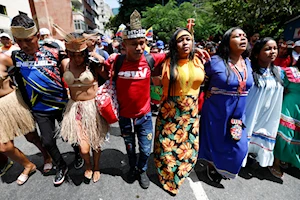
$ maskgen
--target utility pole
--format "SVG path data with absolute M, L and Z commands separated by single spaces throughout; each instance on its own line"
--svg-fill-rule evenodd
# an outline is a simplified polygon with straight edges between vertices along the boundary
M 164 6 L 164 0 L 162 0 L 162 6 Z

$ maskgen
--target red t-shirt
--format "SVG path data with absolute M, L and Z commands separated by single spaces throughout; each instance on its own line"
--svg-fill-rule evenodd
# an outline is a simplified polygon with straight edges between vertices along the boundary
M 138 61 L 131 62 L 124 59 L 123 63 L 119 71 L 118 76 L 116 83 L 116 89 L 117 97 L 119 105 L 119 115 L 123 117 L 130 118 L 135 118 L 140 117 L 151 111 L 150 104 L 150 79 L 151 71 L 149 66 L 144 55 L 142 55 L 141 59 Z M 167 54 L 151 54 L 155 62 L 154 67 L 160 66 L 165 59 Z M 107 67 L 111 68 L 113 64 L 108 59 L 105 63 Z M 118 56 L 116 56 L 114 60 L 116 60 Z
M 290 56 L 286 57 L 277 57 L 274 62 L 274 65 L 279 66 L 283 68 L 289 67 L 291 62 Z

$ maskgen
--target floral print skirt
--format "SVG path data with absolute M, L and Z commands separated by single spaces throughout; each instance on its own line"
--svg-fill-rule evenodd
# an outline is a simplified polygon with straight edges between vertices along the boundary
M 199 128 L 198 105 L 198 98 L 194 96 L 177 96 L 173 97 L 170 97 L 162 103 L 156 122 L 154 149 L 154 160 L 160 181 L 164 189 L 174 194 L 178 194 L 178 188 L 189 175 L 197 161 L 199 145 Z

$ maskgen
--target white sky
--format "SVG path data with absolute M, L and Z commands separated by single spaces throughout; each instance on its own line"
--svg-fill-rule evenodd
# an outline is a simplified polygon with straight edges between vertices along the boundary
M 118 8 L 120 6 L 118 2 L 118 0 L 104 0 L 104 2 L 108 4 L 111 8 Z

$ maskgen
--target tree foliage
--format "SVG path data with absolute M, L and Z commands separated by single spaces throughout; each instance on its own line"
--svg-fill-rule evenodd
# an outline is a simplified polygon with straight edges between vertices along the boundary
M 274 37 L 279 36 L 283 29 L 285 22 L 290 19 L 300 14 L 300 7 L 299 0 L 220 0 L 218 1 L 212 1 L 213 8 L 216 14 L 216 18 L 227 28 L 235 26 L 239 26 L 243 28 L 246 32 L 250 33 L 258 31 L 265 36 L 270 36 Z
M 146 10 L 146 7 L 152 7 L 159 3 L 161 3 L 161 0 L 118 0 L 120 4 L 120 7 L 119 14 L 112 18 L 111 18 L 109 23 L 107 23 L 105 27 L 108 29 L 112 29 L 112 30 L 116 31 L 116 30 L 120 24 L 127 24 L 129 21 L 130 16 L 135 9 L 140 12 Z
M 167 42 L 178 27 L 186 27 L 188 18 L 195 18 L 195 24 L 194 31 L 196 39 L 201 39 L 206 38 L 213 33 L 223 30 L 223 26 L 215 21 L 212 16 L 212 7 L 209 1 L 203 1 L 195 0 L 191 2 L 184 2 L 178 6 L 176 0 L 170 0 L 165 6 L 157 5 L 151 8 L 149 6 L 146 11 L 142 12 L 143 19 L 142 20 L 142 24 L 146 27 L 153 27 L 154 33 L 161 39 Z
M 153 27 L 154 34 L 166 42 L 170 39 L 177 27 L 185 27 L 187 23 L 187 18 L 195 18 L 195 36 L 196 40 L 205 39 L 212 35 L 223 32 L 233 26 L 239 26 L 244 29 L 248 35 L 253 32 L 258 31 L 264 36 L 278 37 L 282 32 L 284 27 L 284 23 L 296 16 L 300 14 L 300 5 L 299 0 L 194 0 L 186 1 L 181 4 L 182 0 L 164 0 L 165 6 L 161 5 L 162 0 L 122 0 L 120 3 L 120 12 L 116 17 L 112 18 L 106 27 L 115 30 L 121 23 L 125 24 L 129 22 L 130 15 L 136 8 L 142 15 L 142 23 L 145 28 Z

